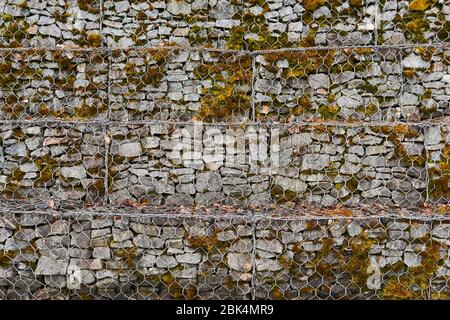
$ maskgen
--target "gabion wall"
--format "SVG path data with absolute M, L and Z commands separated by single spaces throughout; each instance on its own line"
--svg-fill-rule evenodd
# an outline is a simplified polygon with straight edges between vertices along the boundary
M 3 298 L 18 299 L 268 299 L 450 299 L 448 239 L 450 235 L 450 223 L 439 218 L 349 218 L 284 216 L 280 218 L 256 215 L 231 216 L 175 214 L 165 215 L 155 212 L 151 214 L 125 212 L 116 209 L 114 213 L 83 214 L 79 212 L 65 213 L 3 213 L 0 217 L 0 272 L 0 294 Z
M 92 298 L 205 299 L 449 299 L 448 214 L 450 188 L 450 3 L 446 0 L 160 0 L 3 0 L 0 4 L 0 197 L 0 297 L 13 299 Z M 282 213 L 276 216 L 263 211 L 269 207 Z M 202 215 L 185 211 L 194 206 Z
M 82 123 L 49 121 L 40 123 L 28 122 L 3 122 L 0 131 L 0 193 L 4 196 L 50 198 L 104 204 L 118 204 L 130 200 L 142 205 L 157 204 L 209 205 L 213 204 L 238 205 L 296 204 L 309 203 L 325 207 L 337 205 L 356 207 L 365 204 L 395 205 L 408 208 L 417 207 L 425 203 L 449 204 L 450 126 L 433 124 L 359 125 L 327 124 L 231 125 L 164 123 L 103 124 L 91 122 Z

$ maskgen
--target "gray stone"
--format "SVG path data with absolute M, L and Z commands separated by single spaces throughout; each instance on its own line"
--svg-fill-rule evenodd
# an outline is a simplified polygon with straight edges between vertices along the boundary
M 322 170 L 329 165 L 330 157 L 329 155 L 319 154 L 305 154 L 303 158 L 302 166 L 302 170 Z
M 439 238 L 446 239 L 450 238 L 450 224 L 445 224 L 443 223 L 433 227 L 432 236 L 435 237 Z
M 250 254 L 242 253 L 228 253 L 227 256 L 227 265 L 233 270 L 239 271 L 241 272 L 245 271 L 244 268 L 247 265 L 251 265 L 251 260 L 252 262 L 251 256 Z
M 93 251 L 93 257 L 98 259 L 107 260 L 111 258 L 111 252 L 109 248 L 105 247 L 95 247 Z
M 310 86 L 312 89 L 327 88 L 330 86 L 330 80 L 327 74 L 316 74 L 314 75 L 310 75 L 308 78 L 308 82 Z
M 61 175 L 65 177 L 66 178 L 83 179 L 87 177 L 86 170 L 82 165 L 78 165 L 80 166 L 66 167 L 62 167 L 61 170 Z
M 280 82 L 276 81 L 261 79 L 259 79 L 255 81 L 255 90 L 259 92 L 263 92 L 267 94 L 273 94 L 277 95 L 281 93 L 282 88 Z
M 114 228 L 113 228 L 112 232 L 113 236 L 113 240 L 117 242 L 123 242 L 132 238 L 133 237 L 133 233 L 129 230 L 125 230 Z
M 430 126 L 425 128 L 425 140 L 427 145 L 432 145 L 439 144 L 441 140 L 441 136 L 440 127 L 438 126 Z
M 26 146 L 24 143 L 18 143 L 16 144 L 15 144 L 5 148 L 5 153 L 13 156 L 20 157 L 22 158 L 26 156 L 27 153 Z
M 318 251 L 322 248 L 322 244 L 321 243 L 317 243 L 310 241 L 305 241 L 304 243 L 303 241 L 301 245 L 303 249 L 304 250 L 308 252 Z
M 56 260 L 46 256 L 43 256 L 39 258 L 37 266 L 35 272 L 36 275 L 65 275 L 68 265 L 68 261 Z
M 157 259 L 155 255 L 149 254 L 144 254 L 140 260 L 138 264 L 139 267 L 148 268 L 153 267 L 155 264 Z
M 196 188 L 197 192 L 212 191 L 219 191 L 222 187 L 222 178 L 219 173 L 211 172 L 205 172 L 197 175 L 196 186 Z
M 417 267 L 421 265 L 422 261 L 421 255 L 419 254 L 407 252 L 404 253 L 404 258 L 403 260 L 405 264 L 409 267 Z
M 194 266 L 192 267 L 185 267 L 181 270 L 175 270 L 172 272 L 173 276 L 177 279 L 196 279 L 198 274 L 198 271 L 196 267 Z
M 303 192 L 307 189 L 307 185 L 304 181 L 297 179 L 291 179 L 286 177 L 280 176 L 276 176 L 274 180 L 274 183 L 278 186 L 284 190 L 287 190 L 295 192 Z
M 197 253 L 190 253 L 180 254 L 176 255 L 176 260 L 180 263 L 193 264 L 197 264 L 201 261 L 202 257 L 201 253 Z
M 191 8 L 190 4 L 183 1 L 176 0 L 172 0 L 167 3 L 167 11 L 175 15 L 187 15 L 191 13 Z
M 424 61 L 419 55 L 411 54 L 410 54 L 402 60 L 404 67 L 409 68 L 428 68 L 429 66 L 429 62 Z
M 4 228 L 0 228 L 0 242 L 4 242 L 4 241 L 12 236 L 13 232 L 11 230 Z
M 336 101 L 337 105 L 342 108 L 346 108 L 351 109 L 353 110 L 362 105 L 363 102 L 361 96 L 360 96 L 357 94 L 350 96 L 344 96 L 346 95 L 339 97 Z
M 118 2 L 114 2 L 115 10 L 116 13 L 120 13 L 128 11 L 130 8 L 130 3 L 127 1 L 120 1 Z
M 156 261 L 156 264 L 158 268 L 172 268 L 178 265 L 178 263 L 174 257 L 173 256 L 163 255 L 161 256 L 159 256 Z
M 151 238 L 145 235 L 141 234 L 139 234 L 133 238 L 133 241 L 135 245 L 141 248 L 147 248 L 160 249 L 164 247 L 165 242 L 163 239 L 159 238 Z
M 333 84 L 335 83 L 339 84 L 344 83 L 346 83 L 355 78 L 355 72 L 349 71 L 345 71 L 338 74 L 331 74 L 331 81 Z
M 39 32 L 44 35 L 50 36 L 58 38 L 61 37 L 61 30 L 56 24 L 52 24 L 50 25 L 42 26 L 39 28 Z
M 265 251 L 281 254 L 283 251 L 283 245 L 279 240 L 273 239 L 275 240 L 269 240 L 261 239 L 256 241 L 256 248 Z
M 260 272 L 267 271 L 272 271 L 270 272 L 278 271 L 283 269 L 283 267 L 277 260 L 269 259 L 257 259 L 256 262 L 256 271 Z

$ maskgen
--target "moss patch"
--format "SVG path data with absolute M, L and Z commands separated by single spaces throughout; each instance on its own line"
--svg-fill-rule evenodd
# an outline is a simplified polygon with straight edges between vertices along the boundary
M 211 80 L 213 84 L 210 88 L 204 88 L 202 92 L 201 105 L 194 119 L 206 121 L 223 120 L 241 114 L 245 114 L 250 108 L 249 83 L 252 77 L 251 72 L 251 58 L 247 55 L 240 55 L 224 53 L 220 53 L 215 56 L 219 59 L 214 63 L 205 63 L 198 66 L 195 73 L 197 79 L 207 80 Z
M 426 291 L 429 287 L 431 278 L 435 276 L 438 268 L 442 263 L 440 256 L 440 243 L 432 241 L 428 243 L 425 251 L 421 254 L 422 262 L 420 266 L 412 267 L 407 270 L 404 274 L 398 277 L 394 277 L 390 279 L 382 290 L 380 294 L 382 298 L 392 300 L 400 300 L 423 299 L 425 298 Z

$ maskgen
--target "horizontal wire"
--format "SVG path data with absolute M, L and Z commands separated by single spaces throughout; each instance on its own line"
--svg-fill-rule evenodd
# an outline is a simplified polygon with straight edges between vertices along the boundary
M 114 125 L 158 125 L 162 124 L 167 125 L 184 125 L 188 126 L 192 125 L 211 126 L 247 127 L 251 126 L 274 127 L 286 127 L 309 126 L 325 126 L 352 127 L 359 127 L 390 126 L 403 125 L 419 127 L 424 127 L 443 126 L 450 125 L 450 116 L 445 118 L 419 122 L 385 121 L 374 121 L 368 122 L 362 121 L 352 122 L 347 120 L 337 121 L 297 121 L 290 123 L 256 121 L 240 122 L 216 122 L 186 121 L 164 120 L 133 120 L 129 121 L 111 120 L 89 120 L 85 121 L 79 120 L 40 119 L 30 120 L 20 120 L 16 119 L 10 120 L 0 120 L 0 124 L 7 125 L 7 124 L 16 125 L 24 124 L 25 125 L 43 124 L 52 125 L 58 124 L 65 125 L 101 125 L 105 126 Z
M 381 219 L 435 221 L 450 221 L 450 216 L 441 214 L 423 215 L 419 213 L 411 213 L 403 215 L 399 215 L 394 213 L 358 215 L 345 216 L 341 215 L 320 215 L 308 214 L 300 215 L 292 213 L 292 209 L 287 209 L 282 213 L 274 214 L 270 212 L 264 213 L 255 213 L 251 209 L 246 209 L 241 213 L 223 213 L 219 210 L 215 213 L 203 213 L 194 214 L 190 212 L 176 213 L 164 213 L 160 212 L 161 208 L 154 208 L 148 212 L 138 212 L 134 209 L 111 206 L 97 206 L 92 209 L 60 210 L 33 210 L 9 209 L 7 211 L 0 210 L 0 215 L 15 215 L 34 214 L 46 216 L 77 217 L 81 220 L 85 219 L 82 215 L 93 217 L 111 217 L 144 218 L 148 219 L 155 218 L 169 218 L 196 219 L 205 220 L 209 219 L 224 220 L 230 220 L 248 219 L 248 221 L 265 221 L 270 220 L 281 221 L 304 220 L 360 220 Z M 167 209 L 177 209 L 175 208 L 167 207 Z M 321 208 L 325 210 L 328 208 Z
M 201 47 L 179 46 L 170 45 L 142 46 L 116 47 L 96 47 L 86 48 L 65 46 L 49 47 L 41 47 L 37 46 L 33 47 L 18 47 L 14 48 L 0 47 L 0 52 L 5 51 L 17 52 L 30 51 L 81 51 L 102 51 L 106 52 L 115 51 L 139 51 L 164 50 L 179 50 L 198 51 L 215 52 L 230 53 L 252 55 L 275 53 L 294 51 L 312 51 L 337 50 L 360 49 L 404 49 L 417 48 L 436 47 L 443 48 L 450 47 L 450 42 L 437 42 L 435 43 L 409 44 L 383 45 L 353 45 L 331 46 L 296 47 L 274 49 L 254 50 L 244 50 L 220 48 Z

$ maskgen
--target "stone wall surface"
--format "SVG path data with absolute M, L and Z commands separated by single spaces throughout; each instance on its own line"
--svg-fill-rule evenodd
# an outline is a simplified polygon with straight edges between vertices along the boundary
M 449 220 L 450 186 L 450 1 L 444 0 L 4 0 L 0 2 L 0 250 L 0 298 L 29 299 L 450 299 Z
M 22 51 L 7 49 L 0 51 L 0 118 L 29 120 L 50 119 L 85 121 L 103 119 L 111 121 L 165 120 L 176 121 L 235 122 L 249 121 L 280 122 L 307 121 L 316 119 L 350 121 L 400 121 L 415 122 L 438 119 L 449 116 L 450 92 L 450 46 L 443 45 L 434 47 L 382 48 L 358 48 L 290 50 L 260 54 L 172 48 L 118 49 L 107 51 L 100 49 L 74 51 L 33 49 Z
M 239 216 L 229 217 L 212 216 L 194 217 L 173 214 L 169 216 L 147 215 L 122 215 L 119 211 L 89 216 L 78 212 L 70 214 L 2 213 L 0 217 L 0 296 L 13 299 L 68 299 L 270 299 L 448 299 L 450 292 L 449 279 L 450 275 L 448 242 L 450 227 L 448 220 L 411 218 L 313 218 L 287 217 L 279 218 Z
M 403 207 L 418 207 L 426 202 L 449 204 L 449 125 L 425 126 L 400 124 L 393 126 L 321 124 L 311 125 L 255 125 L 239 126 L 204 124 L 139 123 L 103 126 L 97 123 L 49 122 L 38 125 L 32 122 L 19 124 L 3 123 L 0 130 L 0 194 L 8 196 L 50 198 L 65 200 L 79 200 L 91 203 L 108 203 L 119 204 L 128 199 L 144 204 L 197 204 L 260 205 L 280 203 L 314 203 L 325 207 L 340 204 L 353 207 L 363 204 L 399 205 Z
M 5 0 L 0 4 L 0 13 L 3 18 L 0 25 L 1 45 L 19 47 L 46 47 L 58 45 L 85 47 L 107 46 L 112 47 L 155 46 L 161 43 L 195 47 L 209 47 L 253 50 L 295 47 L 386 44 L 391 45 L 414 43 L 435 43 L 449 41 L 450 4 L 445 0 L 406 0 L 402 1 L 388 0 L 247 0 L 165 0 L 159 1 L 119 0 Z

